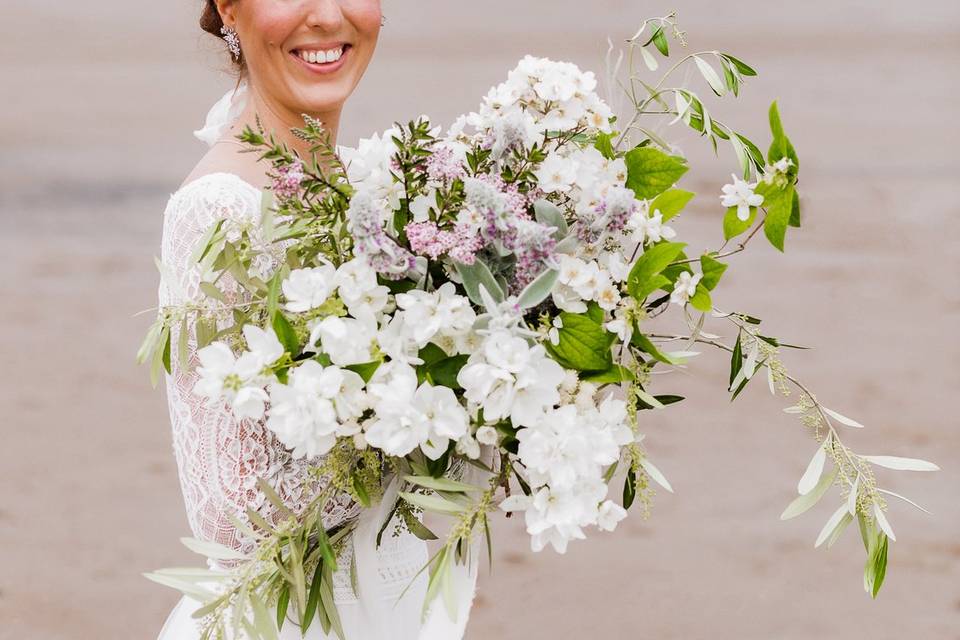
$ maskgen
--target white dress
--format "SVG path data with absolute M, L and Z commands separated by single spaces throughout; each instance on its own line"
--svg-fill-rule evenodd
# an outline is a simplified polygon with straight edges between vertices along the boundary
M 304 468 L 318 460 L 295 460 L 260 421 L 236 420 L 225 405 L 212 408 L 192 391 L 196 378 L 196 344 L 192 336 L 188 341 L 189 369 L 181 369 L 177 358 L 171 358 L 171 374 L 165 376 L 174 447 L 188 519 L 194 536 L 246 552 L 253 546 L 231 522 L 230 513 L 245 521 L 248 507 L 275 523 L 274 508 L 255 484 L 258 477 L 266 479 L 293 512 L 299 512 L 322 487 L 304 485 Z M 404 530 L 399 536 L 384 535 L 378 547 L 374 540 L 397 493 L 393 482 L 380 505 L 363 511 L 344 494 L 329 502 L 323 522 L 328 529 L 355 517 L 359 522 L 337 565 L 344 569 L 334 575 L 334 597 L 347 640 L 460 640 L 464 633 L 475 592 L 479 544 L 473 544 L 468 565 L 454 565 L 450 575 L 452 598 L 457 614 L 451 618 L 443 604 L 437 603 L 421 616 L 426 590 L 427 572 L 419 572 L 428 559 L 426 544 Z M 161 260 L 165 271 L 158 291 L 160 306 L 202 301 L 200 269 L 190 259 L 202 234 L 222 218 L 235 230 L 243 225 L 254 237 L 261 210 L 262 191 L 232 173 L 210 173 L 186 185 L 171 196 L 164 214 Z M 242 112 L 250 93 L 245 80 L 233 90 L 228 92 L 209 110 L 204 127 L 193 135 L 213 146 Z M 191 616 L 200 604 L 185 596 L 170 614 L 159 635 L 159 640 L 196 640 L 199 636 L 198 622 Z M 218 284 L 230 301 L 239 301 L 245 293 L 227 273 Z M 296 624 L 284 624 L 280 640 L 294 640 L 302 637 Z M 255 264 L 266 275 L 279 262 L 279 254 Z M 328 640 L 318 624 L 311 625 L 305 640 Z M 356 567 L 359 596 L 353 590 L 350 575 L 351 558 Z M 173 327 L 171 344 L 178 344 L 178 327 Z M 233 323 L 225 317 L 219 325 L 221 329 Z
M 305 486 L 303 469 L 318 460 L 295 460 L 260 421 L 236 420 L 225 405 L 212 408 L 192 391 L 196 378 L 195 340 L 189 338 L 190 370 L 181 369 L 176 358 L 171 358 L 172 373 L 165 378 L 173 436 L 173 443 L 187 515 L 194 537 L 215 542 L 246 552 L 253 546 L 231 523 L 230 513 L 246 521 L 246 509 L 252 508 L 269 521 L 274 521 L 274 508 L 255 484 L 258 477 L 265 478 L 291 509 L 298 513 L 320 488 Z M 203 300 L 199 285 L 202 276 L 190 257 L 203 233 L 221 217 L 231 225 L 254 225 L 260 215 L 261 191 L 232 174 L 216 173 L 199 178 L 172 195 L 165 212 L 161 256 L 166 271 L 159 287 L 160 306 Z M 425 544 L 407 532 L 397 536 L 384 535 L 380 549 L 367 551 L 375 564 L 374 595 L 384 606 L 374 621 L 352 590 L 349 569 L 353 545 L 347 545 L 340 567 L 347 567 L 334 575 L 334 595 L 348 640 L 414 640 L 419 637 L 421 609 L 425 592 L 425 571 L 397 605 L 395 601 L 428 559 Z M 199 637 L 198 624 L 190 615 L 200 604 L 184 596 L 169 617 L 160 634 L 160 640 L 193 640 Z M 323 520 L 328 529 L 360 514 L 360 508 L 345 494 L 330 502 Z M 227 275 L 219 283 L 232 302 L 246 293 Z M 298 626 L 286 624 L 281 638 L 301 638 Z M 315 623 L 306 637 L 311 640 L 328 638 Z M 265 270 L 271 269 L 275 258 L 257 266 Z M 223 319 L 220 329 L 232 324 L 229 318 Z

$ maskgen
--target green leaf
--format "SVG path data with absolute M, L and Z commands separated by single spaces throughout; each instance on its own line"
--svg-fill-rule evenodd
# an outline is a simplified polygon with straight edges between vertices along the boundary
M 638 348 L 652 357 L 656 360 L 666 364 L 674 364 L 670 358 L 661 352 L 655 344 L 645 335 L 639 331 L 635 330 L 631 336 L 631 344 Z
M 888 548 L 888 536 L 880 531 L 879 536 L 879 542 L 877 546 L 877 550 L 872 559 L 872 571 L 873 577 L 871 587 L 871 594 L 873 598 L 876 598 L 884 581 L 887 566 Z
M 831 472 L 822 475 L 817 483 L 811 491 L 806 494 L 799 496 L 789 504 L 780 517 L 781 521 L 793 518 L 800 515 L 808 510 L 818 503 L 821 498 L 832 485 L 838 473 L 838 467 L 834 467 Z
M 505 296 L 504 292 L 488 267 L 482 260 L 478 259 L 471 266 L 456 261 L 456 268 L 463 281 L 464 288 L 471 301 L 483 307 L 484 303 L 479 291 L 481 284 L 495 301 L 502 302 Z
M 283 278 L 282 271 L 277 271 L 271 279 L 269 285 L 266 308 L 269 318 L 272 321 L 279 308 L 279 301 Z
M 672 187 L 687 172 L 688 168 L 684 159 L 676 156 L 671 156 L 657 149 L 646 147 L 637 147 L 628 152 L 624 157 L 628 172 L 626 187 L 632 189 L 639 199 L 649 199 L 657 196 Z
M 518 306 L 523 310 L 535 307 L 548 297 L 552 291 L 555 285 L 559 275 L 559 271 L 555 269 L 551 269 L 544 272 L 526 286 L 518 297 Z
M 367 363 L 351 365 L 348 365 L 343 368 L 353 371 L 363 379 L 364 383 L 368 383 L 383 362 L 378 360 Z
M 612 141 L 613 135 L 601 132 L 596 135 L 597 136 L 595 144 L 595 148 L 600 151 L 604 158 L 610 160 L 615 159 L 616 153 Z
M 614 364 L 611 368 L 606 371 L 581 376 L 581 381 L 597 384 L 613 384 L 634 379 L 633 373 L 628 369 L 620 365 Z
M 300 345 L 295 331 L 290 323 L 282 313 L 276 313 L 273 318 L 272 325 L 275 334 L 287 353 L 294 357 L 300 354 Z
M 464 511 L 463 507 L 436 495 L 427 495 L 404 492 L 400 492 L 398 495 L 411 504 L 427 511 L 445 514 L 458 514 Z
M 769 111 L 769 119 L 773 140 L 769 149 L 767 157 L 769 163 L 772 164 L 784 157 L 788 157 L 793 163 L 790 172 L 795 174 L 799 169 L 799 160 L 795 150 L 784 132 L 776 101 L 771 104 Z
M 668 57 L 669 55 L 669 48 L 667 39 L 663 31 L 662 27 L 657 27 L 657 28 L 652 37 L 652 42 L 663 56 Z
M 632 505 L 635 499 L 636 493 L 636 473 L 631 469 L 627 472 L 624 484 L 622 501 L 624 509 L 629 509 Z
M 178 356 L 178 361 L 181 369 L 186 370 L 189 365 L 189 350 L 188 341 L 190 332 L 186 314 L 183 316 L 178 335 L 178 346 L 177 350 Z
M 276 609 L 277 619 L 277 626 L 278 630 L 282 630 L 284 624 L 286 619 L 286 615 L 288 610 L 290 593 L 289 590 L 289 584 L 284 583 L 280 591 Z
M 801 225 L 800 198 L 798 190 L 794 189 L 793 200 L 789 225 L 798 229 Z
M 556 229 L 553 235 L 555 239 L 559 240 L 565 237 L 568 233 L 568 226 L 562 211 L 555 204 L 543 199 L 538 199 L 533 206 L 536 219 L 539 223 Z
M 628 291 L 634 299 L 641 301 L 654 291 L 664 285 L 665 278 L 656 278 L 680 253 L 686 245 L 682 243 L 675 243 L 663 242 L 646 249 L 634 265 L 628 277 Z
M 466 363 L 468 355 L 462 354 L 455 356 L 445 358 L 429 366 L 426 371 L 427 377 L 434 386 L 438 385 L 447 387 L 456 390 L 462 388 L 457 380 L 457 375 Z
M 724 84 L 715 70 L 709 63 L 697 56 L 694 56 L 694 61 L 700 72 L 714 93 L 718 96 L 723 96 L 726 91 Z
M 685 399 L 683 396 L 671 395 L 658 395 L 652 396 L 658 403 L 659 407 L 654 407 L 656 406 L 647 403 L 642 400 L 638 400 L 638 410 L 647 410 L 656 408 L 660 408 L 683 401 Z
M 714 290 L 728 266 L 728 265 L 717 260 L 708 254 L 703 254 L 700 259 L 702 278 L 700 282 L 708 291 Z
M 752 68 L 742 61 L 729 54 L 721 54 L 732 63 L 743 76 L 756 76 L 757 72 Z
M 764 194 L 764 203 L 767 213 L 764 223 L 764 233 L 772 245 L 782 252 L 784 248 L 784 243 L 787 229 L 792 213 L 794 193 L 794 185 L 787 185 L 786 189 L 768 190 Z M 758 185 L 758 194 L 761 189 Z
M 221 290 L 213 283 L 205 281 L 201 281 L 199 285 L 200 290 L 208 297 L 215 299 L 222 303 L 227 304 L 227 299 Z
M 742 348 L 741 336 L 739 332 L 732 352 L 728 388 L 732 386 L 743 365 Z
M 697 283 L 697 285 L 694 295 L 690 297 L 689 302 L 694 308 L 702 312 L 710 312 L 712 309 L 712 300 L 709 292 L 702 283 Z
M 430 476 L 419 476 L 407 475 L 403 478 L 408 482 L 433 490 L 460 493 L 475 491 L 483 491 L 484 488 L 443 477 L 437 478 Z
M 724 215 L 723 226 L 724 236 L 725 240 L 729 240 L 747 231 L 754 224 L 757 209 L 754 207 L 750 207 L 750 213 L 746 221 L 740 220 L 737 214 L 737 207 L 729 207 Z
M 320 590 L 322 579 L 322 562 L 317 565 L 312 577 L 305 610 L 300 612 L 301 616 L 300 625 L 304 635 L 311 625 L 316 615 L 317 607 L 320 600 Z
M 401 516 L 408 530 L 419 539 L 426 541 L 437 540 L 438 536 L 427 527 L 414 515 L 408 510 L 401 510 Z
M 555 360 L 567 368 L 579 371 L 607 371 L 612 365 L 612 355 L 609 349 L 615 336 L 606 331 L 600 323 L 585 315 L 566 312 L 559 315 L 563 326 L 559 330 L 559 344 L 546 343 L 546 347 Z
M 649 211 L 652 213 L 659 210 L 662 215 L 662 220 L 664 223 L 679 214 L 694 196 L 694 193 L 680 189 L 669 189 L 656 197 L 649 205 Z

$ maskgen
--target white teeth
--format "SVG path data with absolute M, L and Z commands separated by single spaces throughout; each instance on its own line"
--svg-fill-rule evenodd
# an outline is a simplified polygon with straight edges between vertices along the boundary
M 300 57 L 307 62 L 315 64 L 324 64 L 334 62 L 340 59 L 343 53 L 343 48 L 341 48 L 324 51 L 298 51 L 299 57 Z

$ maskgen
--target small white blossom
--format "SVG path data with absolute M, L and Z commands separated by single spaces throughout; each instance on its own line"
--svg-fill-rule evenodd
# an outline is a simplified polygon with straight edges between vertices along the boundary
M 285 308 L 289 311 L 296 313 L 306 312 L 321 306 L 329 297 L 335 288 L 335 268 L 328 263 L 318 267 L 293 270 L 281 284 L 282 291 L 287 301 Z
M 493 427 L 484 425 L 479 428 L 476 433 L 476 438 L 479 443 L 485 445 L 496 445 L 499 440 L 499 435 L 496 429 Z
M 737 207 L 737 217 L 742 221 L 748 220 L 750 215 L 750 209 L 761 205 L 764 200 L 763 196 L 754 193 L 755 184 L 750 184 L 740 179 L 735 175 L 731 174 L 734 183 L 722 186 L 723 195 L 721 197 L 721 204 L 726 207 Z
M 490 334 L 484 341 L 481 349 L 469 357 L 467 364 L 458 372 L 457 382 L 464 388 L 466 399 L 483 407 L 485 418 L 490 421 L 510 417 L 516 427 L 537 422 L 547 407 L 553 406 L 559 399 L 558 386 L 564 378 L 564 370 L 557 362 L 547 357 L 543 346 L 539 344 L 531 346 L 523 339 L 503 331 Z
M 538 169 L 534 172 L 538 180 L 540 189 L 547 193 L 564 193 L 570 190 L 577 178 L 577 166 L 574 161 L 562 157 L 558 154 L 551 154 L 543 161 Z
M 702 277 L 702 274 L 692 274 L 689 272 L 685 271 L 680 273 L 670 297 L 670 302 L 679 305 L 685 305 L 691 297 L 695 294 L 697 286 Z

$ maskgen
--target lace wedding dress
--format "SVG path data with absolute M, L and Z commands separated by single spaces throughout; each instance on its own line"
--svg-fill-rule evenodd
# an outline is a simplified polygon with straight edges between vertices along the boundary
M 248 507 L 272 523 L 277 521 L 276 510 L 256 484 L 260 477 L 273 487 L 288 508 L 298 514 L 322 488 L 304 481 L 306 468 L 319 460 L 295 460 L 260 420 L 236 419 L 225 404 L 213 407 L 192 391 L 197 378 L 196 342 L 192 336 L 188 340 L 189 366 L 183 369 L 173 357 L 166 387 L 176 460 L 189 522 L 195 538 L 213 541 L 247 553 L 254 545 L 231 523 L 231 515 L 245 521 Z M 426 572 L 419 572 L 428 559 L 426 544 L 399 526 L 399 535 L 384 534 L 379 547 L 374 540 L 396 496 L 396 483 L 391 484 L 380 504 L 364 511 L 345 494 L 329 501 L 322 521 L 328 529 L 354 518 L 359 521 L 337 564 L 342 568 L 334 576 L 334 598 L 347 640 L 459 640 L 463 635 L 475 590 L 477 558 L 467 567 L 455 566 L 451 577 L 458 614 L 452 620 L 442 604 L 429 607 L 426 617 L 421 615 L 426 591 Z M 203 275 L 191 257 L 202 235 L 217 221 L 226 219 L 225 228 L 250 230 L 254 236 L 261 209 L 262 192 L 232 173 L 212 173 L 192 181 L 170 196 L 164 215 L 161 257 L 164 271 L 158 293 L 160 306 L 188 303 L 205 304 L 200 285 Z M 243 110 L 248 91 L 244 82 L 227 94 L 209 111 L 205 127 L 194 135 L 212 145 Z M 201 603 L 184 596 L 169 616 L 158 640 L 197 640 L 200 622 L 191 616 Z M 218 283 L 232 305 L 248 294 L 227 274 Z M 265 274 L 273 270 L 281 256 L 279 250 L 255 266 Z M 299 627 L 292 621 L 282 629 L 281 640 L 302 638 Z M 327 640 L 318 623 L 310 626 L 306 640 Z M 355 593 L 350 574 L 351 563 L 356 567 L 358 588 Z M 228 327 L 233 321 L 225 316 L 219 328 Z M 173 329 L 172 344 L 177 344 L 177 328 Z M 394 532 L 393 522 L 385 530 Z

